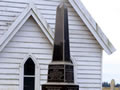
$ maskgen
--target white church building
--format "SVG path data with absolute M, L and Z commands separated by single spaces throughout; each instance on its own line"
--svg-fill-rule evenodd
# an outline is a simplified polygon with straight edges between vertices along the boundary
M 103 50 L 108 54 L 112 54 L 115 50 L 114 46 L 111 43 L 108 39 L 103 33 L 98 25 L 90 15 L 83 5 L 80 0 L 0 0 L 0 90 L 24 90 L 25 84 L 28 83 L 33 83 L 34 85 L 31 90 L 41 90 L 41 85 L 47 83 L 48 65 L 51 62 L 52 58 L 52 53 L 53 47 L 55 26 L 56 12 L 56 8 L 60 3 L 61 1 L 65 2 L 66 6 L 68 7 L 69 23 L 70 48 L 71 57 L 74 65 L 75 81 L 75 83 L 79 85 L 80 90 L 102 90 L 102 56 Z M 29 68 L 31 65 L 30 70 L 26 71 L 26 68 Z M 30 80 L 32 81 L 30 82 L 26 82 Z

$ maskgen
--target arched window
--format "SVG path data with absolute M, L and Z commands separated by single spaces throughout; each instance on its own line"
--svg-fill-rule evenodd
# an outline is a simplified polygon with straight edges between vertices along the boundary
M 24 67 L 24 90 L 35 90 L 35 64 L 31 58 L 27 58 L 29 59 L 25 62 Z

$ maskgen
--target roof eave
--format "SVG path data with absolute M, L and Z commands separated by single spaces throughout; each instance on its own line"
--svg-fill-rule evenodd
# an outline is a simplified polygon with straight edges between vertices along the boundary
M 102 31 L 100 27 L 99 27 L 95 21 L 91 16 L 84 6 L 80 0 L 69 0 L 70 3 L 75 10 L 78 14 L 89 29 L 98 42 L 105 51 L 107 54 L 112 54 L 115 50 L 116 52 L 116 50 L 112 44 Z

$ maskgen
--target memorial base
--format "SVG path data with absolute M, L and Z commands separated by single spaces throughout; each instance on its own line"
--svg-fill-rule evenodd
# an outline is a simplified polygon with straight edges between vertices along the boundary
M 60 84 L 61 85 L 55 84 L 50 85 L 52 84 L 44 84 L 46 85 L 42 85 L 42 90 L 79 90 L 79 86 L 77 85 L 68 85 L 62 84 L 64 85 Z

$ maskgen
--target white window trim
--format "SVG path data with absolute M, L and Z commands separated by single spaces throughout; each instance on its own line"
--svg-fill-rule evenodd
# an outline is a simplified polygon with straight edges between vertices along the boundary
M 74 83 L 77 84 L 78 84 L 77 81 L 77 69 L 78 71 L 77 66 L 76 59 L 75 58 L 71 56 L 71 58 L 74 68 Z
M 31 58 L 35 64 L 35 90 L 40 90 L 40 69 L 39 64 L 35 57 L 31 54 L 28 54 L 28 56 L 27 54 L 20 65 L 20 76 L 19 77 L 20 81 L 19 90 L 23 90 L 24 82 L 23 83 L 24 79 L 24 66 L 25 62 L 29 59 L 27 58 Z

